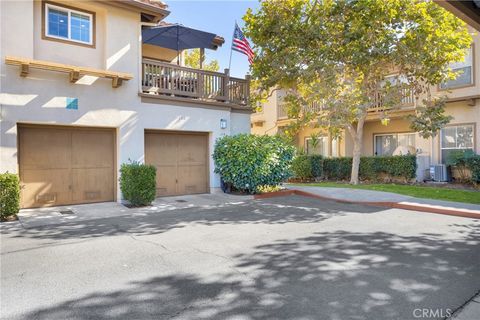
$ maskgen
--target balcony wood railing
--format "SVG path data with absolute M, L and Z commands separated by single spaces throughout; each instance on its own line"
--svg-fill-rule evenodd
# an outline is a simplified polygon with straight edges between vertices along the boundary
M 402 96 L 400 104 L 400 108 L 406 108 L 415 106 L 415 97 L 413 89 L 403 88 L 401 90 L 401 96 Z M 382 96 L 381 95 L 377 95 L 374 104 L 374 106 L 368 109 L 368 112 L 375 112 L 382 111 L 388 109 L 388 108 L 384 106 L 384 100 Z
M 316 113 L 321 111 L 322 107 L 321 103 L 315 102 L 307 106 L 304 106 L 301 113 Z M 286 105 L 281 103 L 282 104 L 277 104 L 277 119 L 288 119 L 288 114 Z
M 248 105 L 249 89 L 249 76 L 245 79 L 230 77 L 227 69 L 225 69 L 225 73 L 221 73 L 198 69 L 189 68 L 175 65 L 168 63 L 150 59 L 143 59 L 142 68 L 142 86 L 143 92 L 174 97 L 188 98 L 244 106 Z

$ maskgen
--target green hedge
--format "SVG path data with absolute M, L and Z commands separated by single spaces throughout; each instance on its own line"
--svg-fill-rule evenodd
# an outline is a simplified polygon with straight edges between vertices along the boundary
M 323 176 L 323 157 L 320 155 L 310 155 L 300 154 L 295 157 L 292 163 L 292 170 L 294 177 L 300 179 L 305 180 L 315 178 L 319 178 Z
M 339 157 L 337 158 L 325 158 L 323 161 L 323 174 L 326 180 L 346 180 L 350 179 L 351 170 L 352 166 L 352 157 Z
M 142 164 L 135 162 L 131 163 L 125 163 L 121 165 L 120 174 L 120 186 L 123 198 L 129 201 L 134 206 L 142 206 L 149 205 L 155 199 L 156 193 L 156 170 L 155 166 Z
M 309 156 L 307 155 L 297 155 L 294 159 L 292 163 L 291 167 L 294 177 L 303 180 L 305 180 L 313 178 L 312 166 L 312 162 Z
M 7 172 L 0 174 L 0 218 L 3 219 L 7 217 L 12 216 L 18 213 L 20 208 L 20 185 L 18 176 Z
M 480 183 L 480 155 L 473 155 L 467 159 L 466 164 L 467 168 L 471 171 L 471 177 L 473 182 L 476 183 Z
M 225 183 L 230 183 L 235 189 L 250 193 L 256 193 L 259 186 L 275 186 L 282 182 L 291 176 L 290 168 L 295 152 L 295 148 L 286 142 L 282 137 L 276 136 L 261 136 L 246 134 L 241 134 L 234 136 L 226 136 L 217 140 L 215 146 L 213 156 L 215 164 L 215 172 L 220 174 Z
M 359 172 L 359 176 L 361 180 L 379 180 L 384 175 L 391 178 L 403 178 L 407 180 L 414 179 L 416 176 L 416 155 L 404 155 L 402 156 L 389 156 L 361 157 Z M 327 158 L 323 159 L 323 178 L 330 180 L 349 180 L 351 175 L 352 161 L 352 157 L 340 157 L 338 158 Z

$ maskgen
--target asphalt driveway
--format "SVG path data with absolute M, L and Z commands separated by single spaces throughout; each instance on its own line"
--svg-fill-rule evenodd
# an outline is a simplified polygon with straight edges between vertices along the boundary
M 1 224 L 1 319 L 370 319 L 441 319 L 462 305 L 480 289 L 480 221 L 466 218 L 337 203 L 295 196 L 216 206 L 212 208 L 192 208 L 62 223 L 25 229 L 18 223 Z

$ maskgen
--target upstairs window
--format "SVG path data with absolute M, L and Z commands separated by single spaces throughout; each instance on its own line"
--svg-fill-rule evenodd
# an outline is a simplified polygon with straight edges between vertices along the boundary
M 440 89 L 451 89 L 473 85 L 474 81 L 473 72 L 473 47 L 469 47 L 465 56 L 464 61 L 457 62 L 450 65 L 451 70 L 456 73 L 456 79 L 450 80 L 440 85 Z
M 60 6 L 45 1 L 44 20 L 44 37 L 48 39 L 68 41 L 84 45 L 93 46 L 94 44 L 93 38 L 94 18 L 94 13 Z

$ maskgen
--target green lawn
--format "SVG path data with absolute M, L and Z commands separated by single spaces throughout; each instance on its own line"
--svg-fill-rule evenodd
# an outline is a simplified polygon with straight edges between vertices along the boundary
M 295 185 L 308 186 L 331 187 L 346 188 L 363 189 L 379 191 L 389 192 L 421 198 L 435 199 L 440 200 L 460 202 L 476 204 L 480 204 L 480 191 L 475 191 L 465 190 L 444 188 L 425 186 L 406 185 L 388 184 L 368 184 L 352 185 L 344 183 L 330 182 L 321 182 L 317 183 L 293 184 Z

